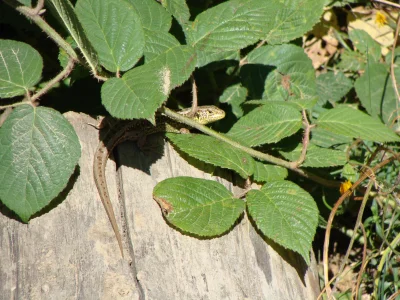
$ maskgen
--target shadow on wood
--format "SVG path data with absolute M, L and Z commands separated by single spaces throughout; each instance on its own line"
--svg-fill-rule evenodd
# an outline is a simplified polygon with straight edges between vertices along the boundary
M 207 174 L 189 164 L 168 144 L 163 145 L 163 157 L 147 157 L 129 142 L 118 147 L 116 161 L 121 163 L 117 173 L 114 161 L 109 160 L 106 172 L 110 195 L 124 240 L 125 260 L 121 257 L 116 240 L 94 184 L 92 169 L 93 157 L 99 138 L 98 131 L 86 123 L 96 123 L 92 118 L 82 114 L 70 113 L 65 114 L 76 130 L 82 144 L 82 156 L 79 163 L 80 172 L 67 196 L 52 209 L 31 220 L 28 226 L 4 215 L 0 215 L 0 241 L 1 247 L 0 266 L 0 299 L 158 299 L 162 300 L 189 299 L 315 299 L 319 292 L 318 277 L 314 256 L 310 268 L 291 254 L 282 258 L 279 246 L 267 244 L 245 217 L 228 232 L 219 238 L 202 240 L 183 234 L 166 224 L 158 205 L 152 198 L 152 192 L 155 185 L 164 179 L 177 176 L 190 176 L 218 181 L 232 191 L 237 190 L 232 184 L 224 179 Z

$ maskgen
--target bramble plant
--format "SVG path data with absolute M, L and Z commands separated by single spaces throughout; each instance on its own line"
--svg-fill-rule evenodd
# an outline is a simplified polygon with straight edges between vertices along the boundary
M 399 136 L 399 97 L 395 78 L 400 77 L 395 49 L 383 58 L 379 44 L 364 31 L 355 29 L 341 39 L 354 46 L 344 46 L 339 65 L 319 70 L 318 77 L 310 59 L 301 46 L 301 38 L 317 24 L 330 0 L 244 0 L 212 1 L 202 4 L 181 0 L 162 1 L 148 0 L 79 0 L 73 4 L 67 0 L 39 0 L 34 7 L 30 0 L 4 0 L 7 5 L 27 18 L 58 46 L 61 71 L 50 80 L 42 81 L 45 53 L 40 53 L 25 41 L 0 39 L 0 95 L 3 112 L 0 131 L 0 200 L 25 222 L 49 204 L 66 186 L 80 158 L 80 144 L 75 131 L 60 111 L 40 105 L 40 99 L 63 84 L 73 89 L 73 83 L 91 76 L 101 84 L 101 102 L 110 115 L 119 119 L 146 119 L 153 123 L 157 111 L 205 134 L 167 134 L 168 139 L 178 148 L 190 156 L 214 166 L 235 171 L 244 180 L 263 184 L 260 190 L 248 190 L 243 200 L 236 197 L 222 185 L 214 181 L 185 177 L 170 178 L 159 183 L 153 191 L 154 199 L 159 203 L 168 222 L 194 236 L 213 237 L 226 233 L 246 210 L 261 233 L 285 248 L 297 252 L 309 265 L 311 247 L 319 220 L 319 208 L 325 209 L 321 194 L 332 194 L 327 198 L 339 198 L 328 219 L 324 259 L 326 264 L 330 228 L 338 208 L 363 182 L 371 192 L 372 183 L 383 182 L 395 187 Z M 178 94 L 189 87 L 193 92 L 193 109 L 207 97 L 225 110 L 228 116 L 217 125 L 223 134 L 173 112 L 168 106 L 177 104 Z M 399 243 L 399 235 L 386 235 L 393 248 Z M 325 263 L 325 285 L 327 294 L 331 294 L 327 268 Z M 346 179 L 354 183 L 341 188 L 343 195 L 339 196 L 339 188 Z M 377 195 L 383 190 L 375 187 Z

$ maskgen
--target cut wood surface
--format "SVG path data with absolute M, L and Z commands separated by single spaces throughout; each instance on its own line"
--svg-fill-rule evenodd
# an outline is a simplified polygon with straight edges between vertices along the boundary
M 245 215 L 232 230 L 218 238 L 201 240 L 179 232 L 166 223 L 159 207 L 152 197 L 152 190 L 157 183 L 167 178 L 178 176 L 188 176 L 216 180 L 237 194 L 241 193 L 229 181 L 203 172 L 212 168 L 203 164 L 192 165 L 187 163 L 170 144 L 164 142 L 162 134 L 149 138 L 143 153 L 133 142 L 127 142 L 118 147 L 116 158 L 109 160 L 106 172 L 110 195 L 124 240 L 125 258 L 121 257 L 117 242 L 96 189 L 92 172 L 93 156 L 99 140 L 99 131 L 88 124 L 96 124 L 96 120 L 83 114 L 69 113 L 65 116 L 70 120 L 78 134 L 82 148 L 82 155 L 75 173 L 66 189 L 42 212 L 27 224 L 20 222 L 5 207 L 1 207 L 0 222 L 0 299 L 158 299 L 162 300 L 187 299 L 315 299 L 319 293 L 316 265 L 313 256 L 311 268 L 307 267 L 299 255 L 283 249 L 258 234 Z M 215 174 L 220 174 L 229 179 L 229 172 L 217 170 Z M 117 170 L 115 160 L 120 166 Z

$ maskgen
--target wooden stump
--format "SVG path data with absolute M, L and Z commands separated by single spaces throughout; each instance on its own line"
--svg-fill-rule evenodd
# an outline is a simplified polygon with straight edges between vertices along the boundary
M 3 206 L 0 217 L 0 299 L 172 299 L 316 299 L 319 291 L 315 260 L 312 256 L 312 265 L 309 269 L 299 256 L 263 239 L 245 216 L 230 232 L 218 238 L 201 240 L 181 233 L 168 225 L 163 218 L 159 207 L 152 197 L 152 190 L 157 183 L 167 178 L 178 176 L 189 176 L 217 180 L 233 191 L 233 185 L 227 181 L 203 172 L 189 164 L 159 135 L 151 139 L 150 144 L 161 144 L 158 150 L 145 155 L 132 143 L 127 142 L 119 147 L 116 159 L 121 165 L 116 172 L 114 160 L 110 160 L 107 167 L 107 178 L 110 194 L 124 240 L 125 258 L 121 257 L 118 245 L 94 184 L 92 172 L 93 155 L 99 139 L 99 132 L 88 124 L 97 122 L 84 114 L 69 113 L 65 116 L 70 120 L 78 134 L 82 148 L 82 155 L 76 172 L 64 192 L 27 225 L 16 220 Z

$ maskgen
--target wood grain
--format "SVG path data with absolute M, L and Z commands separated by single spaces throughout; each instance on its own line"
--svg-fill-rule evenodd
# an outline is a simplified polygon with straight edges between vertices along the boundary
M 116 170 L 114 160 L 109 160 L 106 173 L 111 198 L 123 236 L 126 258 L 122 259 L 112 230 L 93 181 L 92 170 L 93 155 L 99 139 L 99 132 L 88 124 L 97 122 L 84 114 L 69 113 L 65 116 L 70 120 L 78 134 L 82 147 L 82 155 L 75 175 L 68 186 L 54 202 L 37 217 L 33 218 L 27 226 L 15 218 L 3 207 L 0 216 L 0 299 L 172 299 L 315 299 L 319 292 L 317 271 L 314 257 L 311 269 L 307 267 L 298 255 L 288 252 L 271 242 L 266 243 L 245 216 L 231 231 L 219 238 L 200 240 L 184 234 L 174 229 L 166 223 L 157 204 L 152 198 L 152 191 L 155 185 L 164 179 L 176 176 L 190 176 L 215 180 L 236 191 L 230 182 L 202 171 L 210 167 L 200 164 L 195 167 L 189 164 L 160 136 L 154 136 L 147 145 L 159 144 L 146 155 L 133 143 L 125 143 L 119 147 L 116 159 L 121 166 Z M 229 173 L 224 172 L 222 177 L 229 178 Z

